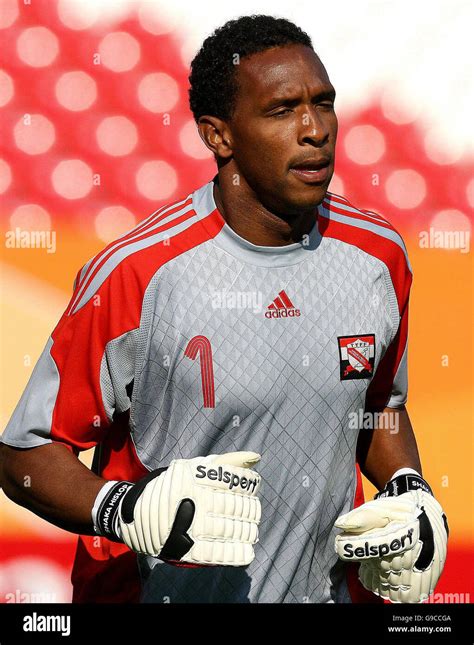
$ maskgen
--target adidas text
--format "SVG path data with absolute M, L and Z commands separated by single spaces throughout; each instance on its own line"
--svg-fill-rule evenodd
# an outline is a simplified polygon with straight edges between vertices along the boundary
M 267 310 L 265 313 L 265 317 L 270 318 L 298 317 L 302 314 L 299 309 L 281 309 L 277 310 Z

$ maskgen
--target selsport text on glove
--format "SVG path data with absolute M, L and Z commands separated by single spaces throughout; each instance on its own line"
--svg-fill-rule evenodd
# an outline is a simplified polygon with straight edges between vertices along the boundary
M 364 587 L 381 597 L 395 603 L 417 603 L 425 601 L 434 590 L 444 566 L 447 550 L 448 527 L 446 517 L 426 481 L 420 475 L 406 474 L 393 478 L 375 498 L 337 519 L 334 525 L 344 531 L 335 538 L 335 551 L 342 560 L 360 562 L 359 578 Z
M 255 558 L 253 546 L 258 540 L 258 526 L 261 515 L 260 502 L 257 495 L 261 479 L 259 474 L 251 469 L 260 459 L 260 455 L 252 452 L 234 452 L 220 455 L 173 460 L 168 467 L 155 470 L 134 484 L 124 481 L 107 483 L 99 492 L 92 514 L 96 532 L 114 541 L 122 541 L 134 551 L 156 557 L 174 563 L 187 563 L 209 565 L 246 566 Z

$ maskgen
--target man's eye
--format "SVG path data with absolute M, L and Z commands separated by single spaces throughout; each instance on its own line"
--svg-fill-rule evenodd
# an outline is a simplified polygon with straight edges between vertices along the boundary
M 325 108 L 329 109 L 333 109 L 334 107 L 334 103 L 332 102 L 322 102 L 324 103 L 319 103 L 318 105 Z
M 285 108 L 276 113 L 275 113 L 271 115 L 277 117 L 284 116 L 292 111 L 291 109 L 287 108 Z

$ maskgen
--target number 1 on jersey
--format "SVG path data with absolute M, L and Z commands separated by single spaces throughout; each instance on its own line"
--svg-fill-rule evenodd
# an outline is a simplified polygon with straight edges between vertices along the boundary
M 204 336 L 200 335 L 192 338 L 187 345 L 184 354 L 190 359 L 195 360 L 199 354 L 200 367 L 201 371 L 201 379 L 203 395 L 203 407 L 208 408 L 215 408 L 215 389 L 213 368 L 212 351 L 211 345 L 209 339 Z

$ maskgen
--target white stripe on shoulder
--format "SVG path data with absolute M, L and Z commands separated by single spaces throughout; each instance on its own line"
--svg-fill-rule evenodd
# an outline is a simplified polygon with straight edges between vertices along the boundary
M 348 203 L 342 203 L 336 200 L 331 198 L 334 196 L 330 193 L 330 197 L 328 200 L 330 204 L 345 211 L 354 213 L 356 215 L 360 215 L 364 217 L 368 217 L 376 221 L 381 222 L 390 226 L 390 224 L 374 213 L 371 215 L 371 211 L 365 212 L 358 209 L 352 206 Z
M 81 274 L 82 284 L 70 308 L 76 310 L 76 305 L 84 292 L 86 287 L 86 283 L 88 278 L 102 262 L 106 258 L 115 255 L 117 249 L 121 247 L 125 241 L 126 246 L 121 248 L 126 248 L 143 235 L 148 233 L 161 226 L 170 222 L 175 218 L 177 218 L 187 212 L 192 210 L 192 204 L 188 204 L 185 208 L 181 209 L 162 219 L 154 225 L 147 226 L 146 228 L 133 234 L 126 240 L 119 238 L 107 249 L 105 253 L 101 252 L 90 261 L 87 266 L 87 273 L 83 280 Z M 174 227 L 164 232 L 163 238 L 174 234 Z M 176 205 L 172 204 L 161 214 L 165 214 Z M 110 266 L 109 259 L 104 265 Z M 134 244 L 133 249 L 138 250 L 137 246 Z
M 341 200 L 346 203 L 349 203 L 347 199 L 341 195 L 327 191 L 326 194 L 327 196 L 336 198 L 337 199 Z
M 149 216 L 145 219 L 140 222 L 132 229 L 117 239 L 121 239 L 131 234 L 139 231 L 141 233 L 146 229 L 158 218 L 166 212 L 172 209 L 180 206 L 184 204 L 190 197 L 190 195 L 184 199 L 170 204 L 166 204 L 155 211 Z
M 92 257 L 83 267 L 80 274 L 78 283 L 79 284 L 75 285 L 75 289 L 78 285 L 82 284 L 84 277 L 86 274 L 90 266 L 94 259 L 94 257 Z
M 364 210 L 363 213 L 368 216 L 372 216 L 376 219 L 386 224 L 388 224 L 390 223 L 386 220 L 379 214 L 373 211 L 369 210 Z
M 185 203 L 190 198 L 188 197 L 180 201 L 169 204 L 166 204 L 158 209 L 131 229 L 115 239 L 113 243 L 115 248 L 117 244 L 121 244 L 126 237 L 138 234 L 142 235 L 151 225 L 155 219 L 164 214 L 173 208 Z M 97 263 L 101 261 L 104 256 L 103 253 L 105 249 L 104 249 L 88 261 L 81 270 L 79 280 L 75 287 L 82 284 L 87 273 L 93 262 L 94 264 L 93 271 Z
M 119 243 L 113 245 L 98 261 L 97 265 L 107 257 L 105 262 L 88 285 L 83 284 L 70 308 L 70 314 L 77 312 L 97 291 L 113 270 L 127 257 L 136 252 L 161 242 L 182 232 L 200 220 L 208 216 L 213 209 L 208 210 L 203 203 L 199 204 L 199 211 L 194 208 L 194 196 L 201 191 L 196 191 L 193 195 L 193 201 L 185 207 L 160 221 L 155 225 L 147 227 L 146 231 L 140 231 L 135 235 L 130 237 L 126 244 L 119 248 Z M 173 226 L 169 229 L 150 235 L 152 231 L 173 220 L 194 210 L 194 214 L 184 221 Z M 143 239 L 139 239 L 144 232 L 148 235 Z M 94 266 L 90 272 L 94 271 Z
M 351 226 L 369 231 L 389 240 L 398 245 L 403 252 L 410 272 L 412 271 L 405 245 L 400 235 L 391 228 L 384 227 L 374 222 L 370 222 L 366 220 L 358 219 L 337 213 L 329 209 L 322 203 L 317 211 L 324 217 Z

